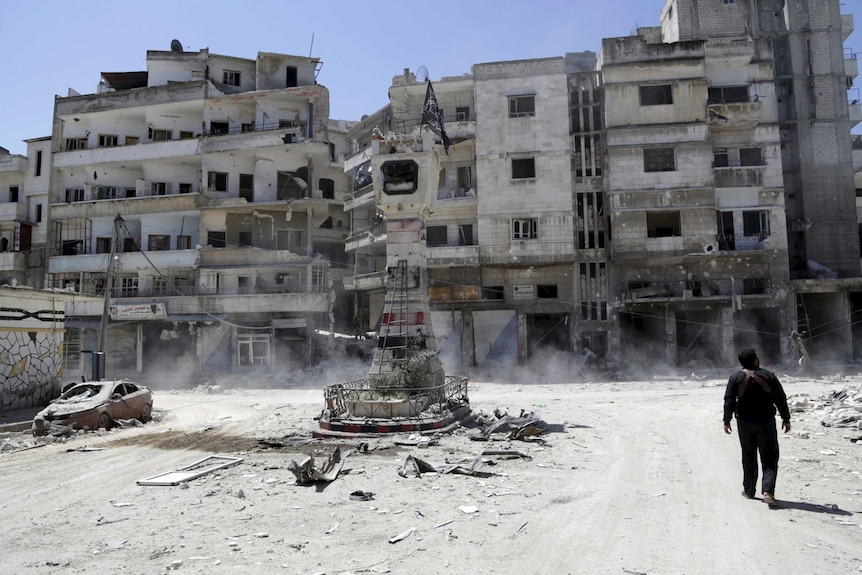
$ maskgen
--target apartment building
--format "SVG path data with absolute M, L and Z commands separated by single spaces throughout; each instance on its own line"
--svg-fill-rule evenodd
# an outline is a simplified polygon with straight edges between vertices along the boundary
M 170 51 L 148 51 L 146 71 L 103 73 L 96 94 L 57 97 L 53 123 L 47 285 L 87 293 L 104 293 L 110 280 L 110 330 L 105 352 L 107 375 L 235 371 L 288 371 L 309 365 L 315 359 L 314 329 L 331 329 L 344 313 L 335 302 L 341 289 L 347 228 L 342 208 L 347 182 L 338 160 L 349 123 L 329 121 L 329 90 L 316 82 L 319 59 L 260 52 L 255 60 L 212 54 L 207 49 L 186 53 L 176 41 Z M 98 350 L 102 307 L 83 301 L 72 309 L 67 324 L 67 374 L 82 370 L 79 350 Z
M 642 28 L 630 37 L 604 39 L 600 55 L 577 53 L 558 58 L 475 64 L 470 75 L 443 78 L 434 84 L 452 145 L 440 157 L 439 189 L 426 221 L 429 297 L 439 349 L 450 370 L 512 366 L 580 368 L 587 359 L 599 366 L 660 363 L 722 366 L 735 363 L 735 349 L 755 344 L 765 361 L 780 362 L 807 352 L 816 360 L 853 360 L 862 334 L 851 320 L 860 310 L 859 240 L 849 131 L 859 118 L 859 103 L 846 98 L 856 72 L 854 58 L 846 58 L 841 45 L 854 25 L 834 1 L 776 2 L 669 0 L 661 11 L 661 26 Z M 344 163 L 355 184 L 346 205 L 352 225 L 347 250 L 351 258 L 357 317 L 365 329 L 373 329 L 382 311 L 386 274 L 384 225 L 375 207 L 382 178 L 369 158 L 421 133 L 420 120 L 426 85 L 407 70 L 389 87 L 390 105 L 363 120 L 349 135 L 354 152 Z M 375 126 L 385 137 L 374 141 Z

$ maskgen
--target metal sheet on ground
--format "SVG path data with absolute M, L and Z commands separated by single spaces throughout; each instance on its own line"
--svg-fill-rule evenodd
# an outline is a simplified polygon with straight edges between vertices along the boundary
M 195 479 L 209 473 L 240 463 L 244 459 L 239 457 L 221 456 L 216 455 L 203 458 L 189 465 L 176 470 L 167 472 L 137 481 L 137 485 L 150 486 L 175 486 L 181 483 Z

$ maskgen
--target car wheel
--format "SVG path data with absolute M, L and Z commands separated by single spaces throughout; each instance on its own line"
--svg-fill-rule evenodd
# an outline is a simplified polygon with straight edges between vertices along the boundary
M 106 430 L 110 430 L 112 422 L 112 418 L 106 413 L 102 413 L 99 417 L 98 421 L 97 428 L 100 429 L 104 428 Z
M 146 423 L 151 419 L 151 415 L 152 407 L 149 403 L 143 406 L 139 419 L 142 423 Z

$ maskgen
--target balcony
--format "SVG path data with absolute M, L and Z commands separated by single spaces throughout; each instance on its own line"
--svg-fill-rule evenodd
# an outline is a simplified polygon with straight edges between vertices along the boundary
M 375 248 L 385 252 L 386 241 L 387 235 L 383 232 L 376 234 L 372 231 L 366 231 L 356 232 L 345 240 L 345 251 L 350 252 L 354 252 L 361 249 L 368 249 L 374 251 Z
M 840 17 L 841 22 L 842 42 L 846 41 L 849 36 L 853 33 L 855 27 L 854 24 L 854 14 L 841 14 Z
M 751 128 L 757 125 L 760 120 L 761 112 L 761 102 L 733 102 L 731 103 L 711 103 L 707 105 L 707 118 L 711 127 L 716 128 L 725 128 L 732 129 Z
M 374 205 L 375 201 L 374 187 L 373 184 L 369 184 L 358 190 L 345 194 L 344 209 L 345 212 L 363 207 L 369 207 Z
M 429 247 L 427 251 L 427 267 L 433 267 L 464 266 L 479 266 L 479 245 L 461 245 L 459 246 L 441 246 Z
M 710 300 L 717 301 L 728 300 L 733 296 L 739 296 L 770 295 L 772 284 L 769 277 L 762 278 L 746 278 L 698 279 L 677 281 L 631 282 L 624 295 L 627 303 L 643 303 L 664 302 L 680 300 Z
M 13 173 L 17 172 L 22 174 L 26 173 L 27 167 L 27 160 L 25 156 L 19 155 L 13 155 L 8 155 L 0 156 L 0 173 Z
M 855 79 L 858 75 L 858 60 L 854 53 L 851 58 L 846 58 L 844 61 L 844 66 L 845 76 L 848 78 Z
M 851 128 L 862 122 L 862 103 L 857 99 L 848 102 L 848 113 L 849 119 L 851 123 Z
M 23 203 L 14 202 L 12 203 L 0 203 L 0 221 L 19 221 L 17 222 L 27 221 L 27 204 Z
M 763 166 L 749 167 L 735 166 L 729 167 L 718 167 L 714 168 L 714 179 L 716 188 L 725 187 L 749 187 L 762 185 L 763 173 L 767 167 Z
M 726 252 L 731 251 L 735 252 L 746 251 L 758 251 L 766 249 L 765 241 L 769 238 L 767 233 L 761 233 L 756 235 L 745 235 L 741 236 L 733 234 L 720 234 L 716 236 L 719 252 Z
M 346 290 L 366 291 L 368 290 L 383 289 L 386 284 L 386 272 L 381 271 L 366 274 L 349 276 L 344 276 L 344 285 Z
M 298 248 L 283 250 L 270 250 L 250 248 L 227 248 L 205 249 L 200 250 L 200 268 L 206 268 L 272 266 L 288 265 L 292 266 L 301 265 L 310 265 L 312 258 L 299 251 L 305 248 Z
M 68 204 L 60 203 L 51 205 L 51 218 L 59 220 L 73 218 L 86 218 L 113 217 L 118 214 L 122 216 L 139 215 L 172 212 L 196 211 L 200 209 L 201 199 L 200 195 L 196 193 L 163 195 L 139 197 L 76 201 Z
M 90 167 L 94 165 L 121 162 L 137 162 L 197 155 L 199 143 L 198 138 L 176 140 L 158 141 L 118 146 L 107 146 L 67 151 L 61 151 L 54 154 L 53 161 L 55 168 L 70 168 L 83 166 Z
M 172 269 L 188 269 L 197 267 L 199 254 L 198 250 L 175 250 L 169 251 L 128 252 L 118 254 L 118 273 L 129 272 L 133 270 L 151 270 L 154 266 L 163 272 Z M 89 272 L 105 272 L 107 267 L 107 260 L 110 254 L 104 253 L 87 254 L 50 257 L 48 261 L 48 273 L 55 274 Z

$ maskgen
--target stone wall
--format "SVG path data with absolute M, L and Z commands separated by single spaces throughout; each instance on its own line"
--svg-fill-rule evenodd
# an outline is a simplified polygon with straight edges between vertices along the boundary
M 62 369 L 62 348 L 65 330 L 61 327 L 27 331 L 7 330 L 0 327 L 0 411 L 30 407 L 46 404 L 57 395 L 57 381 Z

